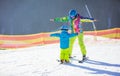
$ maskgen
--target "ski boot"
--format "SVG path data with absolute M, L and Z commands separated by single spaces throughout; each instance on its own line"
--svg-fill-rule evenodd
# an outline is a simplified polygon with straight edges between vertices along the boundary
M 67 60 L 64 61 L 67 63 L 69 63 L 69 61 Z
M 60 60 L 60 64 L 63 64 L 64 62 L 64 60 Z
M 84 54 L 82 60 L 79 61 L 79 63 L 82 63 L 87 60 L 86 54 L 85 56 Z
M 87 59 L 86 55 L 84 55 L 82 61 L 85 61 Z

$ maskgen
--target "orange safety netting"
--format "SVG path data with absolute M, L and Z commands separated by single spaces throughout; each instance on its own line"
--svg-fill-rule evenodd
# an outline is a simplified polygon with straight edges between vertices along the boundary
M 59 41 L 59 39 L 58 38 L 50 37 L 50 33 L 37 33 L 39 34 L 35 34 L 23 35 L 0 35 L 0 48 L 4 49 L 17 48 L 21 48 L 33 46 L 41 45 L 54 43 L 58 43 Z M 97 32 L 91 31 L 85 31 L 84 34 L 87 35 L 93 35 L 105 37 L 109 38 L 120 39 L 120 28 L 114 28 L 112 29 L 105 30 L 95 31 Z

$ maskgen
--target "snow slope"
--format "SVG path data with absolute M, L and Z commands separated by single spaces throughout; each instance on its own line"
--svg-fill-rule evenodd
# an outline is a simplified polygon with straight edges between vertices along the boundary
M 89 58 L 89 60 L 84 63 L 79 63 L 76 61 L 81 59 L 81 54 L 79 46 L 78 48 L 78 44 L 77 39 L 74 45 L 73 52 L 73 56 L 77 56 L 73 59 L 71 59 L 71 63 L 69 64 L 59 64 L 59 62 L 57 62 L 57 59 L 59 59 L 59 43 L 57 44 L 53 44 L 42 46 L 38 46 L 27 48 L 11 50 L 0 50 L 0 76 L 120 76 L 120 59 L 119 61 L 120 55 L 120 40 L 109 39 L 100 37 L 97 37 L 97 41 L 94 40 L 92 36 L 85 36 L 85 42 L 87 51 L 87 55 Z

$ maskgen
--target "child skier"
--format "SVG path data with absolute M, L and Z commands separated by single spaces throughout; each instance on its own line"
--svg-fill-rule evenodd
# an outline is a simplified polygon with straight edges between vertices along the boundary
M 60 55 L 60 59 L 62 65 L 64 62 L 69 63 L 69 38 L 77 35 L 77 33 L 75 34 L 76 33 L 69 34 L 68 31 L 69 27 L 68 29 L 68 25 L 63 25 L 61 28 L 61 33 L 56 33 L 49 35 L 52 36 L 59 37 L 60 39 L 60 49 L 61 47 Z

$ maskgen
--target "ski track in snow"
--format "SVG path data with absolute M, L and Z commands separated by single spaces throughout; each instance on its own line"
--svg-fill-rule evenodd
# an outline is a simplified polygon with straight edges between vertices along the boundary
M 119 61 L 120 55 L 120 40 L 111 39 L 99 37 L 98 38 L 96 42 L 93 38 L 93 36 L 85 36 L 85 43 L 87 51 L 87 55 L 89 58 L 86 62 L 82 63 L 78 63 L 78 60 L 81 60 L 82 56 L 78 44 L 77 39 L 74 45 L 73 52 L 73 56 L 77 56 L 72 59 L 71 58 L 71 63 L 67 64 L 60 64 L 60 63 L 55 60 L 58 59 L 59 59 L 60 48 L 59 47 L 59 43 L 55 44 L 46 45 L 42 46 L 38 46 L 26 48 L 10 50 L 0 50 L 0 76 L 120 76 L 120 59 Z

